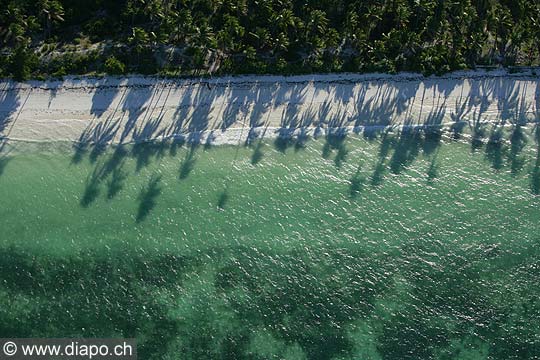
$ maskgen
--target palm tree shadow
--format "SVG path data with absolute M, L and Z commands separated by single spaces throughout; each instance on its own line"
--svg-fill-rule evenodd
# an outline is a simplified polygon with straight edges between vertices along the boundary
M 381 158 L 377 163 L 371 177 L 371 185 L 374 186 L 378 186 L 382 184 L 386 170 L 385 159 Z
M 121 144 L 117 146 L 112 154 L 104 163 L 102 169 L 102 173 L 100 174 L 102 179 L 106 177 L 110 174 L 116 169 L 123 166 L 125 157 L 127 156 L 128 152 L 125 147 L 125 146 Z
M 173 156 L 173 157 L 177 155 L 178 149 L 182 147 L 185 143 L 185 138 L 183 137 L 178 136 L 174 136 L 171 141 L 169 149 L 169 156 Z
M 485 151 L 486 155 L 486 158 L 490 161 L 492 168 L 498 171 L 504 166 L 504 154 L 506 150 L 504 143 L 502 128 L 498 127 L 492 131 L 488 140 Z
M 105 112 L 105 111 L 110 108 L 113 101 L 116 97 L 118 93 L 121 88 L 117 86 L 110 86 L 113 84 L 108 84 L 109 80 L 106 78 L 98 81 L 93 85 L 97 87 L 96 88 L 92 97 L 92 103 L 90 113 L 100 119 Z M 114 79 L 112 82 L 114 83 Z
M 531 173 L 531 185 L 530 183 L 531 188 L 531 192 L 535 195 L 540 195 L 540 154 L 539 154 L 536 159 L 536 163 Z
M 133 144 L 131 154 L 136 160 L 136 167 L 135 172 L 140 172 L 144 168 L 148 166 L 153 160 L 161 158 L 165 155 L 168 145 L 166 141 L 148 141 L 144 142 Z
M 4 156 L 0 158 L 0 175 L 1 177 L 6 168 L 7 164 L 11 159 L 6 156 Z
M 2 175 L 5 170 L 6 167 L 8 162 L 10 161 L 10 159 L 6 157 L 4 157 L 0 159 L 0 176 Z
M 138 209 L 136 218 L 136 222 L 139 223 L 146 219 L 146 218 L 154 207 L 156 206 L 156 201 L 157 197 L 161 194 L 162 190 L 160 186 L 161 175 L 157 176 L 153 175 L 150 180 L 146 187 L 142 189 L 138 197 L 139 201 L 140 201 Z
M 274 146 L 279 152 L 284 153 L 286 152 L 288 148 L 294 145 L 294 143 L 293 134 L 287 129 L 280 129 L 279 132 L 278 136 L 275 138 L 274 142 Z
M 74 152 L 71 160 L 72 164 L 79 164 L 83 158 L 89 150 L 91 142 L 91 129 L 89 125 L 81 134 L 78 140 L 73 144 Z
M 469 113 L 471 108 L 467 106 L 467 102 L 463 100 L 461 95 L 455 102 L 454 111 L 450 115 L 452 122 L 450 129 L 452 135 L 452 139 L 456 140 L 460 139 L 464 130 L 468 123 L 465 119 Z
M 92 163 L 95 163 L 100 156 L 105 152 L 107 148 L 114 138 L 120 127 L 119 120 L 114 121 L 110 119 L 102 123 L 98 123 L 96 126 L 92 128 L 92 140 L 90 144 L 92 146 L 92 150 L 90 151 L 89 158 Z M 84 150 L 84 144 L 82 144 L 83 148 Z
M 532 194 L 536 195 L 540 195 L 540 124 L 537 122 L 535 132 L 535 139 L 537 146 L 537 150 L 536 161 L 534 166 L 531 172 L 530 186 Z
M 473 133 L 471 141 L 471 150 L 474 154 L 477 151 L 484 145 L 485 129 L 481 128 L 480 128 L 473 130 Z
M 8 156 L 9 152 L 9 151 L 0 156 L 0 177 L 4 172 L 6 167 L 9 162 L 10 160 L 11 162 L 11 157 Z M 1 153 L 3 146 L 5 143 L 5 142 L 0 144 L 0 153 Z
M 187 178 L 193 169 L 195 165 L 196 161 L 195 157 L 194 157 L 196 146 L 197 145 L 193 144 L 188 151 L 180 167 L 179 175 L 179 179 L 182 180 Z
M 486 124 L 482 118 L 483 114 L 482 112 L 478 112 L 474 111 L 472 115 L 472 122 L 470 125 L 472 134 L 471 145 L 471 150 L 473 153 L 480 149 L 484 144 L 484 139 L 486 135 Z
M 120 167 L 113 170 L 111 177 L 107 184 L 107 198 L 110 200 L 114 198 L 120 191 L 124 186 L 124 182 L 127 177 L 127 173 Z
M 361 165 L 357 169 L 357 170 L 350 180 L 349 189 L 349 194 L 352 199 L 356 198 L 363 189 L 366 181 L 365 177 L 360 173 L 361 169 Z
M 101 171 L 96 167 L 91 174 L 87 179 L 83 195 L 80 201 L 80 205 L 85 208 L 86 208 L 99 196 L 100 190 L 99 186 L 101 181 Z
M 346 128 L 338 128 L 335 130 L 329 130 L 329 132 L 325 138 L 325 142 L 323 146 L 321 155 L 324 159 L 328 159 L 334 150 L 338 150 L 334 160 L 336 167 L 341 167 L 343 163 L 346 159 L 348 152 L 345 143 L 348 134 Z
M 427 180 L 428 184 L 432 184 L 439 175 L 439 165 L 437 161 L 436 156 L 434 156 L 431 161 L 429 167 L 427 171 Z
M 343 164 L 346 160 L 349 152 L 345 144 L 341 143 L 334 159 L 334 163 L 337 168 L 341 168 Z
M 218 198 L 217 205 L 218 210 L 224 210 L 225 207 L 230 197 L 228 187 L 227 187 L 219 194 Z
M 216 136 L 214 133 L 214 131 L 211 131 L 208 135 L 205 142 L 204 141 L 204 145 L 203 149 L 206 151 L 210 150 L 214 144 L 215 140 L 216 140 Z
M 385 162 L 391 149 L 395 144 L 395 140 L 393 136 L 389 134 L 386 130 L 382 135 L 381 142 L 378 155 L 378 160 L 375 167 L 374 171 L 371 177 L 371 186 L 376 186 L 381 185 L 384 179 L 384 175 L 386 170 Z
M 264 156 L 262 149 L 264 145 L 261 139 L 257 143 L 257 144 L 254 149 L 253 153 L 251 157 L 251 164 L 254 165 L 258 164 L 262 159 Z
M 297 152 L 306 148 L 306 145 L 310 138 L 309 134 L 307 132 L 306 128 L 301 128 L 294 142 L 294 151 Z
M 395 145 L 394 151 L 390 161 L 390 169 L 392 173 L 399 174 L 413 162 L 419 154 L 420 149 L 422 145 L 422 137 L 419 131 L 415 130 L 407 130 L 403 129 Z
M 517 124 L 514 128 L 510 137 L 510 148 L 509 157 L 511 170 L 511 174 L 514 176 L 518 174 L 523 168 L 525 164 L 525 158 L 520 155 L 525 147 L 527 142 L 527 138 L 525 135 L 521 125 Z
M 436 152 L 441 143 L 442 135 L 442 130 L 437 128 L 429 128 L 424 131 L 424 140 L 422 146 L 424 155 L 430 155 Z

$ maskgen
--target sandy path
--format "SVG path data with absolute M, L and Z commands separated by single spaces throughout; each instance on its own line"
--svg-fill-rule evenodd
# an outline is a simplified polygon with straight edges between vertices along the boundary
M 537 121 L 540 114 L 540 79 L 528 70 L 514 75 L 502 71 L 486 72 L 477 71 L 454 73 L 448 76 L 426 78 L 412 74 L 386 75 L 375 74 L 367 75 L 345 74 L 284 77 L 276 76 L 253 76 L 221 78 L 206 80 L 168 80 L 140 77 L 93 79 L 70 79 L 60 82 L 0 83 L 0 135 L 12 139 L 42 141 L 56 140 L 102 142 L 130 142 L 184 134 L 204 138 L 211 132 L 214 138 L 222 142 L 237 139 L 241 127 L 245 128 L 243 135 L 260 133 L 264 127 L 268 127 L 267 135 L 299 129 L 401 125 L 446 125 L 456 122 L 471 124 L 496 121 L 504 124 Z

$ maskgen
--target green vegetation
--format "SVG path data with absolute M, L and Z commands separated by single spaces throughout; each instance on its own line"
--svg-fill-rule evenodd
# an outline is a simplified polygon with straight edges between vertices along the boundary
M 122 0 L 114 1 L 92 0 L 0 0 L 0 51 L 5 59 L 0 60 L 0 75 L 21 78 L 73 74 L 134 72 L 150 74 L 259 73 L 301 73 L 339 71 L 373 72 L 419 71 L 425 73 L 438 73 L 484 65 L 538 65 L 540 57 L 540 3 L 534 0 L 461 0 L 451 1 L 429 0 L 270 0 L 266 1 L 256 0 Z
M 113 56 L 110 56 L 105 62 L 105 70 L 107 73 L 116 75 L 123 74 L 125 71 L 125 65 Z

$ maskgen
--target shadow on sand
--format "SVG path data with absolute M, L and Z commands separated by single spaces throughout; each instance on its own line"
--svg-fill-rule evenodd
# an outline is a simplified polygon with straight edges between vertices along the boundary
M 462 139 L 465 129 L 472 135 L 470 145 L 473 152 L 484 150 L 485 158 L 497 172 L 509 166 L 511 175 L 518 175 L 527 165 L 528 157 L 523 154 L 528 138 L 526 131 L 532 109 L 539 109 L 518 97 L 524 90 L 516 82 L 488 79 L 471 82 L 469 94 L 455 97 L 455 103 L 446 105 L 453 88 L 463 85 L 461 80 L 450 81 L 448 86 L 429 82 L 424 84 L 423 92 L 415 82 L 396 84 L 392 83 L 366 82 L 358 86 L 300 83 L 285 87 L 260 87 L 256 84 L 248 88 L 231 88 L 226 84 L 209 87 L 192 85 L 186 88 L 179 103 L 170 105 L 174 111 L 174 121 L 168 126 L 162 125 L 171 88 L 163 84 L 153 87 L 129 87 L 110 89 L 105 86 L 94 94 L 92 109 L 95 119 L 80 136 L 74 147 L 72 162 L 77 165 L 86 155 L 95 168 L 89 176 L 80 203 L 86 208 L 101 194 L 101 185 L 106 184 L 106 198 L 110 200 L 120 194 L 129 175 L 124 166 L 127 157 L 136 159 L 136 173 L 165 156 L 176 156 L 180 147 L 187 143 L 189 147 L 180 165 L 178 177 L 181 181 L 190 175 L 196 164 L 196 150 L 204 136 L 204 132 L 217 126 L 225 130 L 242 119 L 248 122 L 249 134 L 245 144 L 253 147 L 250 163 L 255 166 L 264 158 L 264 139 L 268 123 L 269 111 L 280 105 L 282 110 L 278 136 L 273 142 L 275 149 L 284 153 L 291 147 L 296 151 L 304 149 L 311 136 L 315 139 L 324 133 L 324 142 L 321 155 L 325 159 L 332 159 L 337 169 L 342 168 L 350 155 L 345 142 L 350 126 L 369 140 L 380 139 L 379 154 L 370 177 L 361 176 L 359 168 L 351 179 L 350 194 L 355 197 L 368 182 L 373 186 L 382 185 L 387 172 L 397 175 L 407 169 L 420 155 L 431 158 L 427 172 L 427 182 L 433 183 L 440 171 L 437 155 L 444 132 L 442 127 L 447 114 L 451 121 L 448 125 L 451 139 Z M 0 100 L 0 127 L 4 130 L 20 104 L 17 92 L 7 91 Z M 332 95 L 320 104 L 309 97 L 308 85 Z M 531 192 L 538 193 L 538 160 L 531 167 Z M 405 116 L 404 126 L 395 133 L 389 132 L 394 114 Z M 431 91 L 439 93 L 432 106 L 425 110 L 424 97 Z M 220 105 L 221 121 L 212 123 L 212 113 Z M 204 143 L 205 151 L 211 146 L 215 136 L 212 131 Z M 106 150 L 114 140 L 121 142 L 110 156 Z M 495 104 L 501 117 L 495 121 L 489 113 Z M 10 159 L 4 156 L 0 160 L 0 175 Z M 227 189 L 219 197 L 219 203 L 225 204 L 229 196 Z M 511 125 L 512 131 L 505 141 L 506 125 Z M 225 96 L 232 100 L 223 104 L 216 100 Z M 414 104 L 419 110 L 419 114 L 409 114 Z M 128 142 L 134 142 L 129 152 L 125 147 Z

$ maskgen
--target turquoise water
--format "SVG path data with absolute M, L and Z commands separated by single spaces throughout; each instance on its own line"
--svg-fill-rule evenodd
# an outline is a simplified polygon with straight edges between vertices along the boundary
M 0 165 L 1 218 L 0 250 L 0 337 L 137 337 L 140 359 L 532 359 L 540 357 L 540 164 L 536 128 L 507 129 L 504 143 L 456 140 L 431 134 L 396 132 L 369 137 L 361 135 L 337 136 L 300 143 L 282 140 L 257 142 L 249 146 L 214 146 L 161 143 L 100 149 L 74 149 L 71 145 L 14 143 L 4 149 Z

